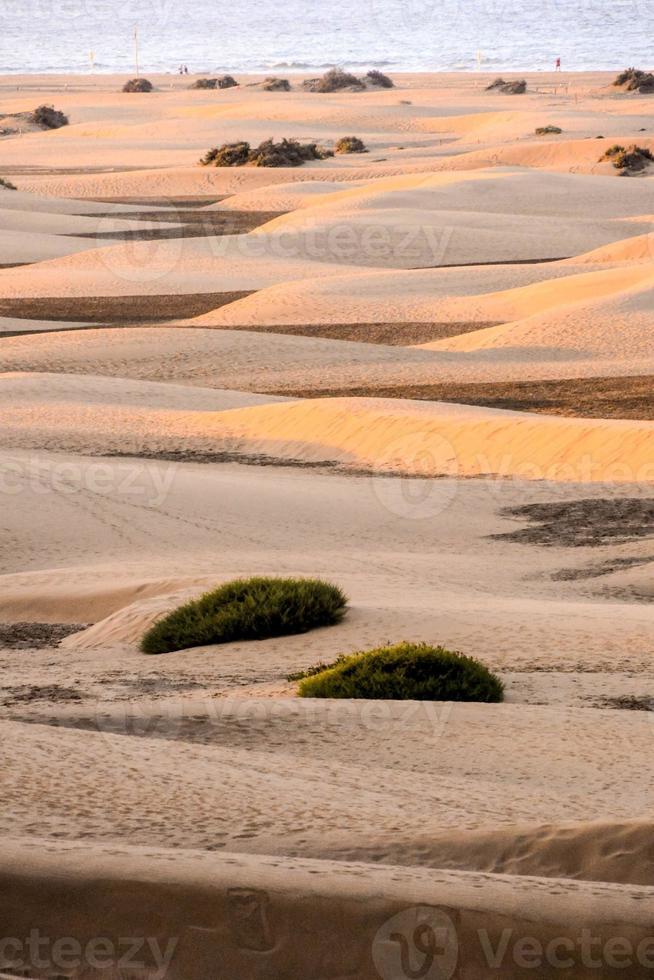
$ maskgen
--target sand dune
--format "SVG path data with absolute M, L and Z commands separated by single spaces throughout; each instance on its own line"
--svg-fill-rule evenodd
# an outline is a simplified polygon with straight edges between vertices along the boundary
M 614 823 L 604 822 L 545 824 L 541 826 L 516 826 L 505 830 L 456 832 L 452 831 L 436 836 L 425 836 L 422 840 L 397 842 L 388 846 L 372 845 L 359 848 L 346 845 L 323 850 L 321 856 L 339 860 L 353 860 L 391 864 L 413 865 L 497 874 L 525 875 L 552 878 L 638 884 L 651 887 L 654 877 L 654 865 L 651 858 L 650 845 L 652 826 L 646 819 Z
M 629 238 L 597 249 L 568 261 L 573 261 L 576 265 L 589 264 L 607 264 L 647 262 L 652 262 L 654 255 L 654 239 L 650 233 Z
M 50 725 L 1 721 L 0 728 L 13 749 L 3 768 L 3 779 L 15 786 L 12 812 L 0 817 L 3 834 L 50 836 L 68 807 L 65 839 L 113 840 L 127 834 L 132 844 L 211 849 L 212 844 L 229 850 L 301 855 L 305 847 L 330 849 L 346 840 L 365 847 L 428 837 L 439 831 L 512 827 L 530 822 L 604 819 L 620 821 L 638 814 L 648 821 L 653 795 L 645 774 L 652 726 L 645 716 L 520 705 L 442 705 L 432 711 L 397 701 L 365 722 L 357 704 L 235 698 L 211 705 L 201 700 L 184 708 L 176 701 L 140 712 L 119 705 L 97 713 L 79 708 L 50 711 L 57 739 Z M 604 778 L 608 764 L 630 788 L 630 799 L 615 794 Z M 548 845 L 528 833 L 522 851 L 540 852 Z M 637 881 L 653 883 L 650 863 L 638 870 Z M 90 768 L 102 775 L 96 792 L 87 782 Z M 575 856 L 580 866 L 593 862 L 592 848 Z M 168 796 L 171 769 L 175 769 L 176 799 Z M 506 866 L 515 868 L 520 852 L 517 842 Z M 646 826 L 633 836 L 642 853 Z M 380 738 L 388 749 L 383 763 L 377 752 Z M 125 737 L 126 724 L 144 736 Z M 410 731 L 411 738 L 393 739 L 396 731 Z M 138 779 L 124 780 L 126 769 L 138 773 Z M 584 835 L 571 831 L 568 847 Z M 56 787 L 54 772 L 67 773 Z M 590 743 L 596 753 L 594 763 L 585 746 Z M 77 715 L 85 729 L 72 729 Z M 21 771 L 30 773 L 30 781 L 18 778 Z M 549 751 L 541 752 L 546 731 Z M 511 747 L 519 741 L 520 755 Z
M 444 382 L 483 382 L 533 379 L 582 378 L 647 375 L 653 372 L 651 349 L 638 356 L 607 339 L 602 350 L 600 338 L 588 338 L 589 351 L 581 355 L 574 345 L 576 333 L 587 329 L 588 307 L 568 307 L 570 325 L 562 321 L 569 339 L 567 349 L 542 349 L 540 344 L 508 345 L 476 350 L 442 350 L 437 350 L 241 330 L 177 327 L 96 328 L 86 331 L 51 331 L 34 336 L 14 336 L 3 340 L 0 355 L 0 371 L 100 375 L 248 391 L 311 395 L 354 387 L 406 386 Z M 646 344 L 646 329 L 640 329 L 639 322 L 647 317 L 646 311 L 632 321 L 633 350 L 642 352 Z M 476 331 L 459 339 L 474 338 L 473 345 L 486 340 L 486 331 Z M 558 323 L 559 312 L 552 313 Z
M 117 378 L 83 375 L 10 373 L 0 375 L 0 402 L 4 411 L 22 404 L 31 405 L 52 406 L 53 411 L 58 411 L 66 406 L 97 406 L 99 411 L 104 406 L 116 405 L 128 410 L 134 408 L 165 409 L 183 411 L 202 411 L 213 412 L 283 401 L 280 397 L 211 388 L 207 389 Z
M 82 255 L 85 251 L 94 249 L 98 247 L 98 243 L 95 239 L 51 234 L 40 234 L 37 238 L 31 231 L 11 230 L 0 230 L 0 266 L 17 265 L 46 261 L 66 256 L 71 254 Z
M 482 213 L 571 218 L 606 220 L 642 216 L 654 202 L 654 188 L 647 183 L 619 183 L 608 177 L 553 173 L 539 174 L 528 168 L 497 165 L 471 172 L 453 169 L 430 174 L 403 174 L 364 182 L 322 195 L 309 206 L 316 210 L 333 212 L 342 211 L 419 207 L 429 211 L 466 211 Z M 290 224 L 292 219 L 280 217 L 277 224 Z M 271 187 L 269 194 L 274 195 L 276 189 Z M 266 206 L 261 210 L 275 210 Z M 258 191 L 264 201 L 264 192 Z
M 343 181 L 320 179 L 307 179 L 286 183 L 272 183 L 239 192 L 215 204 L 208 205 L 206 210 L 292 211 L 298 208 L 311 207 L 325 197 L 329 197 L 343 189 Z M 349 180 L 346 186 L 350 186 Z
M 369 273 L 359 271 L 316 281 L 309 279 L 269 287 L 185 323 L 208 326 L 340 323 L 404 322 L 477 323 L 483 325 L 512 319 L 601 295 L 616 293 L 651 277 L 654 264 L 635 269 L 594 271 L 585 275 L 588 266 L 571 262 L 517 265 L 479 266 L 417 270 L 393 270 Z
M 554 976 L 561 963 L 571 964 L 579 978 L 591 977 L 588 946 L 579 936 L 591 936 L 605 976 L 640 977 L 650 943 L 646 912 L 652 889 L 566 883 L 499 877 L 493 881 L 482 875 L 346 865 L 324 861 L 286 860 L 205 854 L 187 849 L 173 853 L 149 846 L 147 861 L 132 847 L 51 844 L 37 855 L 25 840 L 11 840 L 0 869 L 5 895 L 10 888 L 21 900 L 2 907 L 13 936 L 30 935 L 28 927 L 38 923 L 37 936 L 57 937 L 67 928 L 67 950 L 88 950 L 101 909 L 104 924 L 103 967 L 134 961 L 148 977 L 164 970 L 174 979 L 200 980 L 219 963 L 225 976 L 249 977 L 253 959 L 276 976 L 353 976 L 373 980 L 401 969 L 416 929 L 439 937 L 438 953 L 426 961 L 444 974 L 455 969 L 488 976 L 500 963 L 503 977 L 524 976 L 523 949 L 535 950 L 543 975 Z M 71 903 L 70 892 L 86 896 L 82 906 Z M 57 958 L 46 940 L 45 964 Z M 147 944 L 127 939 L 135 934 L 149 937 Z M 111 913 L 107 913 L 106 890 L 112 895 Z M 617 968 L 613 950 L 620 949 L 620 964 Z
M 0 191 L 0 266 L 0 389 L 0 487 L 3 503 L 0 575 L 1 777 L 0 915 L 6 936 L 150 936 L 145 964 L 104 970 L 12 963 L 0 948 L 1 977 L 130 976 L 153 980 L 263 980 L 394 980 L 411 975 L 519 978 L 528 974 L 514 939 L 572 951 L 572 961 L 536 963 L 537 977 L 646 976 L 641 956 L 615 966 L 615 940 L 650 946 L 654 889 L 651 778 L 654 423 L 646 401 L 653 373 L 654 189 L 649 170 L 626 180 L 599 158 L 611 143 L 651 145 L 651 96 L 615 94 L 605 73 L 528 73 L 525 96 L 485 92 L 492 75 L 395 76 L 396 88 L 318 95 L 301 90 L 266 94 L 256 76 L 227 91 L 189 90 L 189 78 L 156 75 L 150 96 L 124 95 L 115 76 L 0 78 L 0 122 L 46 101 L 69 113 L 70 127 L 2 137 L 2 175 L 21 189 Z M 181 603 L 233 578 L 255 574 L 321 577 L 341 585 L 349 600 L 343 622 L 304 634 L 199 647 L 151 658 L 138 650 L 145 628 Z M 289 675 L 344 654 L 403 639 L 438 644 L 482 659 L 505 684 L 505 704 L 304 700 Z M 289 168 L 198 166 L 200 156 L 220 141 L 290 137 L 325 144 L 352 133 L 370 150 Z M 579 938 L 586 931 L 601 943 L 601 969 L 590 968 Z M 156 229 L 185 238 L 113 242 L 110 238 Z M 413 955 L 434 927 L 433 963 Z M 563 132 L 537 138 L 535 128 L 549 123 Z M 397 397 L 469 399 L 473 405 Z
M 308 250 L 302 247 L 288 249 L 284 242 L 276 239 L 253 241 L 253 235 L 235 235 L 222 238 L 213 237 L 140 242 L 93 248 L 94 255 L 79 253 L 56 262 L 41 264 L 27 274 L 18 269 L 9 276 L 0 272 L 0 296 L 5 297 L 139 295 L 212 292 L 255 289 L 289 279 L 336 274 L 343 270 L 337 255 L 332 262 L 328 254 L 318 254 L 314 260 L 306 254 Z M 88 239 L 87 246 L 101 244 Z
M 96 700 L 125 697 L 127 678 L 135 693 L 142 673 L 201 685 L 196 692 L 221 692 L 273 682 L 285 688 L 285 675 L 342 653 L 405 637 L 445 644 L 483 658 L 498 670 L 542 671 L 519 683 L 522 699 L 538 677 L 547 682 L 534 696 L 549 701 L 555 689 L 553 670 L 592 670 L 588 689 L 581 674 L 560 693 L 563 704 L 578 687 L 591 702 L 610 687 L 617 670 L 628 672 L 618 693 L 633 694 L 643 680 L 633 670 L 649 671 L 653 609 L 623 593 L 619 599 L 597 595 L 601 581 L 552 578 L 558 571 L 626 557 L 647 556 L 649 541 L 637 537 L 601 548 L 571 548 L 573 526 L 562 520 L 556 547 L 493 539 L 488 535 L 513 532 L 527 523 L 499 515 L 502 508 L 528 503 L 651 496 L 647 485 L 553 484 L 530 480 L 397 480 L 383 475 L 357 477 L 293 468 L 221 466 L 149 460 L 90 458 L 24 450 L 2 453 L 0 473 L 11 504 L 5 516 L 6 532 L 18 545 L 1 553 L 1 620 L 98 624 L 33 664 L 32 684 L 69 686 L 73 674 L 84 696 Z M 253 572 L 261 574 L 320 575 L 340 583 L 351 598 L 351 611 L 339 627 L 253 644 L 241 643 L 160 659 L 135 658 L 135 643 L 149 618 L 176 604 L 178 593 Z M 3 660 L 5 683 L 23 684 L 24 656 L 15 664 L 10 655 Z M 106 687 L 96 679 L 100 662 L 107 672 Z
M 448 168 L 465 170 L 484 168 L 489 166 L 530 167 L 540 170 L 569 172 L 576 174 L 615 177 L 615 171 L 610 163 L 598 161 L 611 144 L 633 144 L 635 136 L 621 130 L 615 130 L 610 143 L 596 137 L 570 140 L 544 141 L 503 145 L 499 144 L 483 149 L 460 154 L 455 161 L 448 161 Z M 654 144 L 651 138 L 638 134 L 639 144 L 651 149 Z
M 316 254 L 325 261 L 341 261 L 357 266 L 382 266 L 408 269 L 446 265 L 472 265 L 496 262 L 539 261 L 569 257 L 606 245 L 632 235 L 634 230 L 648 231 L 648 225 L 626 225 L 612 221 L 597 221 L 501 213 L 422 209 L 420 199 L 416 194 L 412 205 L 365 210 L 356 209 L 332 211 L 322 207 L 298 210 L 274 219 L 252 232 L 253 239 L 264 239 L 273 246 L 282 234 L 291 254 Z
M 0 273 L 1 297 L 143 294 L 161 293 L 164 278 L 167 291 L 190 293 L 257 289 L 282 282 L 341 274 L 344 266 L 410 269 L 420 267 L 545 259 L 580 253 L 628 236 L 617 222 L 564 222 L 558 218 L 540 218 L 461 212 L 428 212 L 406 209 L 355 212 L 314 220 L 312 208 L 279 218 L 247 235 L 130 243 L 94 249 L 92 253 L 74 255 L 26 272 Z M 300 222 L 306 216 L 308 222 L 288 226 L 287 221 Z M 86 247 L 99 244 L 90 239 L 83 240 Z M 637 227 L 630 224 L 628 235 Z
M 204 434 L 237 446 L 240 451 L 311 462 L 334 460 L 351 467 L 432 476 L 447 475 L 475 476 L 487 474 L 567 481 L 652 480 L 654 476 L 650 458 L 654 424 L 613 421 L 579 420 L 490 410 L 469 406 L 376 399 L 329 399 L 238 410 L 205 422 Z
M 112 211 L 109 218 L 82 215 L 82 216 L 33 210 L 4 209 L 0 207 L 0 233 L 9 232 L 23 232 L 33 235 L 58 235 L 62 236 L 89 235 L 101 235 L 109 233 L 148 230 L 155 228 L 179 228 L 174 222 L 159 223 L 134 221 L 127 216 L 121 216 L 120 211 L 115 218 Z
M 40 262 L 75 254 L 106 245 L 101 236 L 119 233 L 134 233 L 155 228 L 179 229 L 179 225 L 129 221 L 119 217 L 101 218 L 58 213 L 52 213 L 34 210 L 0 209 L 0 264 L 14 264 Z
M 84 322 L 48 320 L 39 320 L 16 317 L 0 317 L 0 337 L 4 335 L 5 337 L 15 335 L 72 329 L 79 329 L 88 326 L 88 323 Z
M 8 376 L 0 389 L 4 397 L 2 446 L 94 453 L 210 452 L 293 460 L 299 463 L 337 463 L 347 468 L 427 476 L 455 475 L 464 476 L 494 475 L 580 482 L 617 480 L 631 482 L 654 480 L 649 451 L 654 430 L 652 422 L 584 420 L 480 408 L 472 406 L 393 399 L 324 399 L 281 402 L 265 397 L 197 389 L 192 396 L 182 387 L 92 378 L 69 379 L 64 376 L 50 386 L 48 376 Z M 44 399 L 38 394 L 43 384 L 50 390 Z
M 61 197 L 37 194 L 21 190 L 6 192 L 0 191 L 0 205 L 3 211 L 13 210 L 26 214 L 34 212 L 42 214 L 53 214 L 76 216 L 99 216 L 111 213 L 119 217 L 128 217 L 132 213 L 141 209 L 137 206 L 117 203 L 105 203 L 88 200 L 78 200 Z M 151 210 L 159 210 L 155 206 Z
M 622 282 L 623 287 L 631 281 L 631 285 L 618 291 L 611 290 L 611 285 L 620 282 L 622 270 L 562 280 L 557 286 L 564 298 L 569 285 L 573 287 L 568 293 L 569 299 L 578 294 L 574 287 L 579 279 L 588 297 L 585 301 L 579 300 L 536 313 L 522 320 L 429 344 L 430 349 L 472 351 L 507 348 L 514 352 L 520 349 L 531 351 L 532 355 L 563 359 L 588 357 L 614 360 L 648 357 L 652 350 L 652 326 L 654 322 L 653 294 L 654 282 L 649 264 L 627 272 Z M 601 296 L 600 280 L 608 292 L 606 296 Z M 591 299 L 594 292 L 600 296 Z

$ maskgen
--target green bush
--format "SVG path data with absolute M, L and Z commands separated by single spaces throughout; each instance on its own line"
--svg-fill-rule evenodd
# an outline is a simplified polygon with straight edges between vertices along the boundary
M 217 81 L 217 87 L 220 89 L 225 89 L 238 86 L 238 82 L 230 75 L 225 75 L 218 78 Z
M 210 149 L 200 161 L 200 165 L 221 167 L 242 166 L 249 163 L 255 166 L 274 167 L 299 166 L 310 160 L 321 160 L 334 155 L 332 151 L 319 147 L 316 143 L 300 144 L 297 140 L 285 138 L 277 144 L 271 139 L 265 141 L 253 149 L 248 142 L 242 141 Z
M 135 78 L 127 81 L 124 85 L 122 91 L 126 93 L 148 93 L 153 91 L 153 86 L 151 82 L 144 78 Z
M 298 693 L 302 697 L 335 698 L 361 698 L 370 699 L 499 702 L 503 700 L 503 683 L 479 661 L 459 653 L 421 643 L 402 643 L 341 657 L 333 663 L 295 676 L 300 682 Z
M 319 580 L 303 579 L 254 577 L 249 579 L 232 581 L 209 593 L 176 609 L 154 624 L 146 633 L 141 642 L 141 650 L 148 654 L 157 654 L 199 646 L 243 640 L 255 640 L 307 632 L 314 628 L 337 624 L 346 613 L 347 600 L 342 591 L 335 586 Z
M 373 86 L 384 88 L 394 88 L 394 83 L 390 78 L 379 70 L 374 69 L 367 72 L 366 77 L 367 83 Z
M 553 134 L 562 134 L 562 128 L 552 125 L 548 125 L 543 127 L 537 127 L 534 134 L 539 136 Z
M 654 156 L 648 148 L 633 145 L 628 148 L 618 144 L 609 147 L 598 162 L 611 162 L 616 169 L 621 170 L 641 171 L 647 167 L 649 163 L 654 160 Z
M 367 153 L 368 151 L 365 145 L 361 139 L 351 136 L 353 137 L 343 137 L 338 140 L 335 146 L 335 153 Z
M 0 178 L 0 188 L 7 190 L 17 191 L 17 189 L 15 185 L 9 181 L 3 178 Z
M 69 119 L 62 111 L 56 110 L 53 106 L 44 104 L 37 107 L 31 114 L 29 118 L 30 122 L 45 129 L 55 129 L 60 128 L 69 124 Z

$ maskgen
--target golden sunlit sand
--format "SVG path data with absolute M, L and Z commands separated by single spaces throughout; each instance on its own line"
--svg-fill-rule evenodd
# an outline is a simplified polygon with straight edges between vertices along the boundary
M 138 980 L 401 980 L 422 974 L 397 951 L 425 925 L 447 935 L 438 976 L 476 978 L 533 976 L 511 943 L 564 944 L 572 959 L 565 971 L 548 961 L 538 977 L 646 977 L 654 900 L 650 762 L 654 733 L 654 423 L 651 408 L 654 368 L 654 164 L 625 177 L 601 157 L 613 143 L 653 149 L 651 95 L 617 92 L 608 73 L 528 74 L 526 95 L 485 92 L 491 75 L 397 75 L 394 88 L 330 94 L 262 91 L 258 75 L 229 90 L 190 90 L 185 78 L 153 75 L 154 93 L 123 94 L 118 76 L 0 77 L 0 120 L 50 102 L 70 116 L 70 125 L 47 133 L 33 126 L 0 138 L 0 175 L 19 189 L 0 188 L 0 481 L 4 545 L 0 553 L 1 914 L 5 936 L 24 936 L 34 925 L 52 937 L 148 935 L 152 942 Z M 150 658 L 138 649 L 145 630 L 179 605 L 233 578 L 255 575 L 321 577 L 344 588 L 350 602 L 343 622 L 298 635 L 202 646 Z M 441 645 L 480 659 L 505 682 L 505 704 L 298 699 L 293 675 L 338 656 L 403 640 Z M 201 167 L 197 161 L 212 145 L 287 137 L 331 146 L 344 135 L 357 135 L 369 148 L 296 167 Z M 578 940 L 587 932 L 605 954 L 598 974 Z M 634 952 L 622 967 L 605 952 L 613 941 Z M 508 930 L 511 937 L 498 967 L 493 958 Z M 0 973 L 17 977 L 4 951 Z M 31 965 L 31 980 L 54 976 Z

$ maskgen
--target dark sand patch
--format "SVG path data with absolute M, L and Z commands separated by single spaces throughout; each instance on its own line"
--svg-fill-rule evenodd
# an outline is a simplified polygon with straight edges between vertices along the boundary
M 128 458 L 183 463 L 217 464 L 234 463 L 249 466 L 266 466 L 315 470 L 322 474 L 332 474 L 351 477 L 369 477 L 400 480 L 440 480 L 445 478 L 445 474 L 426 477 L 421 474 L 403 473 L 392 470 L 356 467 L 340 461 L 331 459 L 315 460 L 311 461 L 292 457 L 277 457 L 270 455 L 253 453 L 235 448 L 215 451 L 196 450 L 192 448 L 161 450 L 151 450 L 144 448 L 136 452 L 108 452 L 93 454 L 105 458 Z
M 561 569 L 550 577 L 555 581 L 570 581 L 597 578 L 628 568 L 639 567 L 654 563 L 654 556 L 644 557 L 625 557 L 612 559 L 585 567 L 577 568 Z
M 168 212 L 139 211 L 129 215 L 110 213 L 97 215 L 98 221 L 106 221 L 106 230 L 100 226 L 97 232 L 81 233 L 74 237 L 111 241 L 140 241 L 234 235 L 245 234 L 279 216 L 282 212 L 226 211 L 179 210 L 172 207 Z M 156 228 L 148 229 L 136 228 L 128 230 L 111 230 L 111 222 L 118 217 L 122 220 L 147 221 L 153 223 L 179 223 L 179 228 Z
M 104 458 L 132 458 L 183 463 L 221 464 L 226 463 L 237 463 L 245 465 L 263 466 L 290 467 L 308 469 L 332 469 L 339 466 L 338 462 L 332 460 L 310 461 L 295 459 L 276 457 L 264 454 L 241 452 L 237 449 L 229 450 L 220 450 L 211 452 L 186 448 L 187 449 L 154 450 L 142 449 L 138 453 L 120 452 L 108 452 L 100 454 Z
M 601 697 L 593 700 L 593 706 L 601 708 L 609 708 L 621 710 L 644 711 L 654 711 L 654 697 L 641 696 L 637 695 L 622 695 L 624 696 L 606 697 Z
M 0 649 L 41 649 L 49 647 L 55 647 L 66 637 L 87 628 L 88 624 L 73 624 L 25 622 L 10 623 L 0 623 Z
M 76 688 L 56 684 L 46 685 L 35 685 L 26 684 L 22 685 L 0 688 L 0 703 L 5 707 L 29 704 L 37 701 L 46 701 L 50 703 L 64 703 L 79 702 L 83 700 L 85 695 Z
M 116 204 L 139 205 L 161 208 L 176 208 L 183 209 L 195 207 L 201 208 L 216 204 L 225 199 L 225 195 L 220 196 L 212 195 L 191 195 L 175 198 L 160 196 L 129 196 L 95 197 L 87 199 L 97 203 Z M 161 220 L 170 220 L 164 218 Z
M 276 390 L 272 388 L 268 393 L 310 398 L 327 397 L 378 397 L 451 402 L 500 409 L 573 417 L 654 420 L 654 376 L 643 376 L 547 380 L 543 381 L 476 383 L 442 383 L 411 385 L 350 386 L 341 388 Z
M 500 515 L 530 522 L 532 526 L 490 535 L 492 539 L 511 541 L 516 543 L 563 547 L 594 547 L 611 544 L 622 544 L 654 535 L 654 499 L 626 498 L 587 498 L 573 501 L 530 504 L 501 510 Z
M 298 336 L 302 336 L 394 346 L 406 346 L 434 341 L 478 330 L 485 327 L 498 325 L 494 323 L 437 323 L 406 322 L 398 323 L 372 322 L 370 323 L 344 323 L 281 325 L 247 325 L 225 326 L 226 330 L 259 332 Z
M 209 312 L 214 309 L 250 295 L 250 291 L 210 293 L 123 296 L 10 298 L 0 300 L 0 317 L 10 317 L 32 320 L 75 322 L 86 322 L 102 325 L 130 325 L 190 318 Z

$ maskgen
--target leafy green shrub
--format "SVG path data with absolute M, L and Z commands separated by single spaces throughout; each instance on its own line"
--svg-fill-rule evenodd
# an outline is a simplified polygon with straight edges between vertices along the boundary
M 294 676 L 300 680 L 298 692 L 301 697 L 383 699 L 396 700 L 436 700 L 498 702 L 503 700 L 503 683 L 479 661 L 459 653 L 421 643 L 402 643 L 341 657 L 332 664 Z
M 15 185 L 9 181 L 3 178 L 0 178 L 0 188 L 7 190 L 17 191 L 17 189 Z
M 273 77 L 269 77 L 264 80 L 262 87 L 264 91 L 291 91 L 291 85 L 288 79 Z
M 148 79 L 138 77 L 127 81 L 124 85 L 122 91 L 126 93 L 148 93 L 153 91 L 153 85 Z
M 648 93 L 654 92 L 654 74 L 650 73 L 632 67 L 625 70 L 618 75 L 612 84 L 616 87 L 620 87 L 627 91 L 636 91 Z
M 347 598 L 337 586 L 318 580 L 305 579 L 254 577 L 249 579 L 232 581 L 176 609 L 154 624 L 146 633 L 141 642 L 141 650 L 148 654 L 158 654 L 192 647 L 243 640 L 255 640 L 307 632 L 313 628 L 337 624 L 346 613 Z
M 498 77 L 490 84 L 486 87 L 486 91 L 497 91 L 503 94 L 524 94 L 527 88 L 527 84 L 525 79 L 509 81 L 505 81 L 502 77 Z
M 230 75 L 225 75 L 217 79 L 217 87 L 220 89 L 225 89 L 238 86 L 238 82 Z
M 368 151 L 362 140 L 356 137 L 342 137 L 337 142 L 335 146 L 335 153 L 367 153 Z
M 562 134 L 562 129 L 556 126 L 552 125 L 548 125 L 543 127 L 537 127 L 534 134 L 539 136 L 553 134 Z
M 360 91 L 365 89 L 365 84 L 358 78 L 352 74 L 344 71 L 339 68 L 331 68 L 322 77 L 318 78 L 305 80 L 302 84 L 303 88 L 308 91 L 320 93 L 331 93 L 346 89 Z
M 367 83 L 374 86 L 384 88 L 394 88 L 394 83 L 390 78 L 379 70 L 374 69 L 367 72 L 366 77 Z
M 295 139 L 284 139 L 277 144 L 270 139 L 263 142 L 256 148 L 252 148 L 248 142 L 243 141 L 210 149 L 200 161 L 201 165 L 221 167 L 228 166 L 242 166 L 249 163 L 255 166 L 273 167 L 298 166 L 309 160 L 321 160 L 334 155 L 333 151 L 322 148 L 315 143 L 301 144 Z
M 218 78 L 199 78 L 191 84 L 190 88 L 193 89 L 206 90 L 210 89 L 212 90 L 217 88 L 218 84 Z
M 69 124 L 69 118 L 61 111 L 56 109 L 51 105 L 39 105 L 30 115 L 29 120 L 32 124 L 37 125 L 45 129 L 55 129 L 60 128 Z
M 615 144 L 607 149 L 598 162 L 611 162 L 616 169 L 623 171 L 627 170 L 634 171 L 640 171 L 646 168 L 650 162 L 654 161 L 654 156 L 648 148 L 632 145 L 628 148 L 618 144 Z

